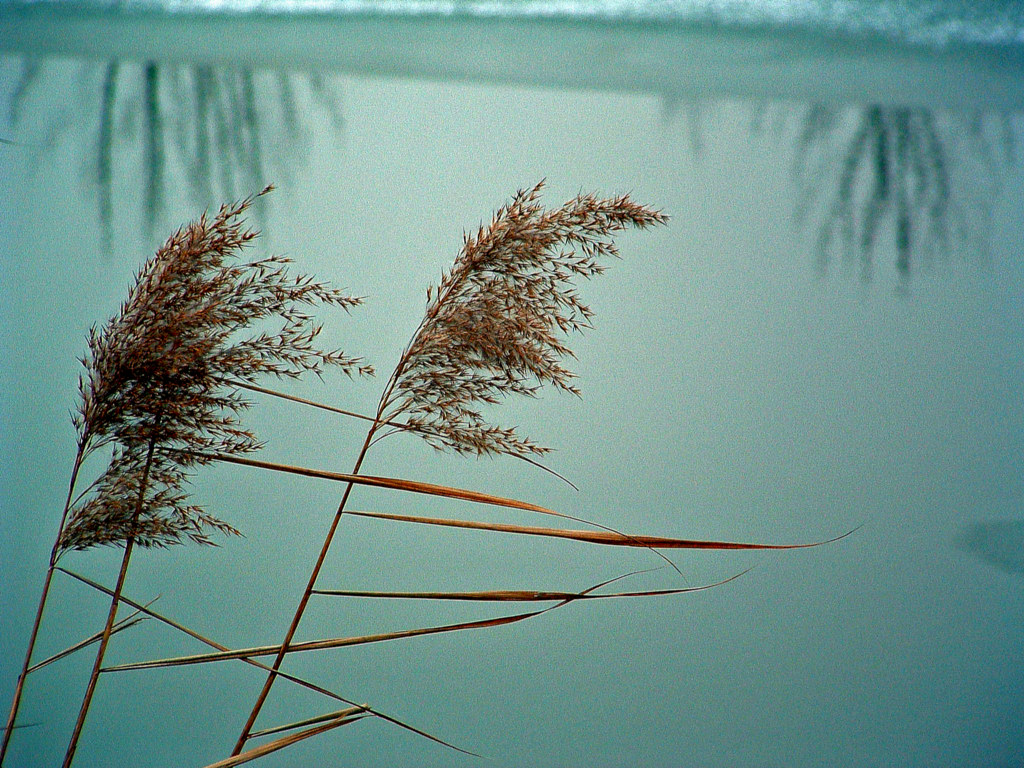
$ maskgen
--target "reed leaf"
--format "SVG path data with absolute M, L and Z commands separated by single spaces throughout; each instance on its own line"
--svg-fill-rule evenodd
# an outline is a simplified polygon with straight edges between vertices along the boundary
M 252 732 L 249 737 L 258 738 L 300 728 L 342 718 L 346 718 L 352 720 L 357 719 L 353 715 L 366 715 L 366 707 L 350 707 L 345 709 L 270 728 Z
M 347 483 L 351 485 L 363 485 L 467 501 L 535 512 L 594 526 L 620 538 L 632 540 L 628 535 L 590 520 L 555 511 L 537 504 L 476 491 L 400 478 L 383 477 L 350 473 L 341 473 L 229 455 L 215 454 L 204 456 L 205 459 L 219 461 L 292 474 Z M 678 572 L 678 568 L 669 560 L 648 545 L 638 542 L 634 546 L 644 547 L 653 551 L 671 567 Z
M 569 602 L 577 600 L 646 597 L 675 595 L 700 591 L 720 586 L 732 581 L 747 573 L 748 569 L 720 581 L 694 587 L 603 593 L 597 594 L 582 592 L 540 591 L 526 590 L 497 590 L 462 592 L 397 592 L 338 590 L 314 590 L 314 594 L 329 596 L 361 597 L 366 598 L 443 600 L 493 602 L 547 602 L 556 601 Z
M 835 542 L 850 535 L 853 530 L 831 539 L 816 542 L 793 544 L 769 544 L 723 541 L 682 539 L 645 535 L 628 535 L 616 532 L 555 529 L 539 527 L 393 514 L 349 511 L 350 516 L 429 525 L 567 539 L 596 544 L 653 549 L 703 549 L 726 550 L 774 550 L 808 548 Z
M 238 382 L 234 382 L 237 387 L 244 389 L 329 412 L 354 418 L 367 422 L 378 423 L 374 417 L 329 405 L 264 387 Z M 535 459 L 525 455 L 517 455 L 515 457 L 552 475 L 568 485 L 578 492 L 579 488 L 573 482 L 561 474 Z M 399 421 L 382 421 L 377 425 L 391 427 L 398 431 L 402 431 L 414 433 L 424 433 L 428 431 L 423 427 L 418 427 Z
M 514 430 L 486 423 L 481 410 L 511 395 L 533 396 L 546 384 L 577 395 L 572 374 L 562 363 L 573 354 L 562 337 L 588 327 L 592 312 L 577 295 L 574 281 L 601 274 L 603 258 L 618 256 L 612 237 L 628 227 L 643 228 L 665 222 L 667 217 L 632 201 L 628 195 L 607 199 L 583 194 L 556 209 L 545 211 L 537 201 L 543 182 L 530 190 L 521 190 L 477 234 L 467 236 L 451 270 L 442 275 L 439 285 L 428 289 L 426 312 L 383 389 L 373 421 L 348 477 L 334 477 L 347 484 L 272 667 L 276 672 L 287 654 L 327 556 L 368 449 L 387 435 L 412 429 L 435 448 L 463 454 L 529 456 L 544 454 L 547 450 Z M 382 481 L 378 478 L 368 484 L 491 503 L 494 497 L 438 486 Z M 265 682 L 233 749 L 239 755 L 276 680 L 272 672 Z M 572 519 L 566 515 L 519 503 L 521 508 Z M 386 426 L 396 420 L 403 424 L 401 428 Z
M 49 657 L 31 666 L 27 671 L 31 673 L 62 659 L 101 640 L 104 632 L 100 631 Z M 117 621 L 111 630 L 110 635 L 112 636 L 145 620 L 145 617 L 140 616 L 141 611 L 135 611 L 133 614 Z
M 489 619 L 357 636 L 290 643 L 287 648 L 288 653 L 308 652 L 375 643 L 428 635 L 501 626 L 532 618 L 545 612 L 551 608 Z M 118 672 L 184 666 L 275 655 L 281 651 L 281 645 L 266 645 L 215 653 L 200 654 L 116 665 L 103 668 L 102 672 Z
M 481 492 L 443 485 L 398 478 L 336 472 L 224 454 L 203 454 L 197 458 L 205 460 L 217 461 L 309 477 L 347 483 L 402 491 L 525 510 L 583 522 L 588 522 L 532 503 Z
M 479 756 L 474 753 L 452 744 L 430 733 L 374 708 L 356 702 L 297 676 L 283 671 L 277 671 L 276 675 L 291 682 L 345 704 L 362 708 L 371 715 L 447 748 L 472 756 Z M 219 651 L 229 651 L 228 647 L 213 640 L 119 593 L 116 598 L 121 602 Z M 114 592 L 95 581 L 57 565 L 55 569 L 113 598 Z M 243 657 L 241 661 L 264 671 L 271 671 L 270 667 L 253 658 Z
M 283 737 L 208 765 L 204 768 L 229 768 L 255 760 L 311 737 L 327 732 L 343 725 L 347 725 L 360 719 L 360 717 L 354 717 L 340 716 L 325 723 Z
M 349 375 L 373 370 L 340 351 L 321 350 L 315 345 L 321 329 L 304 307 L 329 304 L 348 310 L 361 301 L 308 276 L 288 272 L 289 258 L 274 256 L 240 264 L 235 259 L 259 234 L 245 227 L 243 216 L 255 195 L 177 231 L 141 268 L 118 314 L 101 327 L 91 329 L 80 385 L 80 403 L 74 419 L 82 456 L 113 443 L 110 465 L 96 483 L 92 494 L 74 506 L 60 536 L 60 549 L 84 549 L 100 544 L 122 544 L 132 537 L 138 546 L 165 546 L 186 540 L 209 545 L 209 531 L 233 534 L 237 530 L 187 502 L 186 484 L 193 468 L 204 463 L 202 453 L 243 454 L 257 450 L 261 443 L 239 420 L 239 415 L 251 405 L 230 382 L 254 383 L 261 376 L 292 378 L 337 368 Z M 242 333 L 261 324 L 277 321 L 279 327 Z M 139 515 L 134 514 L 136 498 L 144 499 Z
M 286 649 L 288 653 L 324 650 L 341 647 L 374 643 L 420 636 L 467 630 L 480 629 L 506 625 L 532 618 L 567 605 L 580 595 L 586 595 L 633 574 L 625 574 L 601 582 L 554 605 L 538 610 L 488 619 L 353 637 L 339 638 L 291 643 Z M 104 672 L 126 671 L 179 666 L 271 655 L 280 653 L 281 645 L 256 647 L 225 652 L 178 657 L 126 664 L 105 668 Z

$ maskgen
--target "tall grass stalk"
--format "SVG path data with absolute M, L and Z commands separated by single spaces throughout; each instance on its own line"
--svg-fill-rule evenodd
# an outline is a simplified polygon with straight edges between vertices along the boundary
M 15 726 L 27 677 L 30 671 L 34 651 L 58 559 L 62 551 L 60 545 L 61 537 L 73 499 L 78 476 L 84 457 L 84 448 L 80 443 L 72 467 L 68 491 L 58 528 L 58 534 L 52 547 L 40 597 L 34 617 L 24 660 L 16 682 L 6 724 L 0 744 L 0 767 L 3 764 Z
M 544 384 L 577 395 L 573 373 L 562 364 L 572 353 L 561 337 L 588 328 L 592 313 L 576 294 L 574 280 L 598 275 L 605 269 L 601 261 L 618 254 L 611 236 L 629 227 L 643 228 L 666 222 L 666 217 L 623 196 L 607 200 L 583 194 L 557 208 L 545 210 L 538 200 L 544 182 L 520 192 L 474 235 L 467 235 L 451 270 L 443 275 L 438 286 L 428 289 L 426 312 L 387 382 L 350 474 L 358 476 L 370 446 L 380 439 L 403 429 L 413 430 L 436 448 L 466 454 L 527 456 L 544 454 L 548 450 L 511 429 L 488 424 L 481 412 L 481 405 L 495 404 L 509 395 L 535 395 Z M 312 595 L 355 484 L 347 483 L 278 652 L 231 754 L 241 754 L 270 692 Z M 403 426 L 380 430 L 402 418 Z
M 517 194 L 465 242 L 451 269 L 427 292 L 425 313 L 384 386 L 372 417 L 278 392 L 255 383 L 264 375 L 287 379 L 337 368 L 349 375 L 373 373 L 360 360 L 315 346 L 320 329 L 303 307 L 324 304 L 350 309 L 361 301 L 288 269 L 280 256 L 240 264 L 233 260 L 257 236 L 242 219 L 254 196 L 177 231 L 141 269 L 119 313 L 101 328 L 91 330 L 74 423 L 79 437 L 68 493 L 5 730 L 0 762 L 7 750 L 29 673 L 90 644 L 99 645 L 63 764 L 71 766 L 101 674 L 239 660 L 267 674 L 231 755 L 206 768 L 237 766 L 371 715 L 460 752 L 470 753 L 401 720 L 282 670 L 289 654 L 500 626 L 537 617 L 579 600 L 675 595 L 720 585 L 740 576 L 697 587 L 601 592 L 626 574 L 580 590 L 364 591 L 320 588 L 317 582 L 345 513 L 365 519 L 567 540 L 597 545 L 648 548 L 676 568 L 660 549 L 784 549 L 821 544 L 757 544 L 628 534 L 526 501 L 408 479 L 362 474 L 371 446 L 393 434 L 415 434 L 440 451 L 474 455 L 506 455 L 535 464 L 549 449 L 512 429 L 490 423 L 482 411 L 512 395 L 534 396 L 545 386 L 578 396 L 566 336 L 589 328 L 593 312 L 577 295 L 576 281 L 600 275 L 608 258 L 618 256 L 613 237 L 624 229 L 662 225 L 666 217 L 623 196 L 605 199 L 583 194 L 552 210 L 540 205 L 541 184 Z M 125 596 L 124 589 L 133 552 L 187 542 L 213 544 L 210 533 L 238 534 L 232 526 L 187 501 L 186 485 L 194 471 L 214 461 L 339 483 L 344 489 L 292 618 L 280 644 L 231 649 Z M 370 424 L 349 474 L 253 459 L 261 444 L 239 421 L 250 391 L 359 418 Z M 500 603 L 552 603 L 546 607 L 470 621 L 300 642 L 293 641 L 312 595 Z M 594 531 L 349 510 L 349 499 L 357 485 L 497 506 L 592 525 Z M 34 666 L 32 659 L 53 577 L 58 570 L 111 598 L 104 629 Z M 107 666 L 103 662 L 112 635 L 134 622 L 141 613 L 205 643 L 213 652 Z M 254 731 L 256 721 L 278 677 L 347 705 L 342 709 Z M 124 547 L 116 584 L 110 590 L 59 565 L 64 554 L 101 545 Z M 102 447 L 111 454 L 107 469 L 81 492 L 76 488 L 85 458 Z M 137 612 L 118 622 L 120 604 Z M 274 739 L 248 748 L 249 740 L 267 735 Z
M 287 259 L 275 256 L 242 264 L 235 260 L 258 234 L 245 226 L 243 215 L 257 196 L 253 196 L 180 229 L 141 267 L 117 316 L 90 332 L 74 422 L 79 439 L 68 493 L 4 734 L 2 760 L 13 732 L 57 563 L 67 552 L 105 545 L 124 547 L 117 581 L 91 673 L 64 760 L 65 768 L 73 761 L 114 627 L 131 557 L 136 547 L 159 548 L 185 542 L 213 544 L 210 533 L 237 534 L 237 529 L 188 502 L 187 485 L 196 468 L 209 463 L 209 451 L 231 457 L 256 451 L 262 445 L 238 418 L 251 405 L 232 382 L 253 383 L 264 375 L 293 378 L 334 368 L 349 374 L 372 373 L 371 368 L 339 351 L 324 351 L 315 346 L 321 328 L 305 310 L 313 305 L 332 305 L 349 310 L 361 300 L 300 274 L 289 273 Z M 76 488 L 84 459 L 103 447 L 111 453 L 108 468 L 77 497 Z

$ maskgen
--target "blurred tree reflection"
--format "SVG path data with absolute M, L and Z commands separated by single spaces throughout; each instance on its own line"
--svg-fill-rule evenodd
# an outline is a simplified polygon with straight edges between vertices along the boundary
M 817 221 L 817 252 L 823 268 L 837 252 L 860 255 L 863 277 L 869 280 L 877 251 L 895 252 L 895 266 L 901 281 L 909 277 L 913 263 L 935 253 L 949 253 L 952 246 L 966 244 L 984 252 L 986 225 L 1006 167 L 1016 162 L 1014 117 L 979 113 L 969 115 L 939 114 L 928 108 L 872 105 L 856 109 L 841 109 L 815 104 L 807 109 L 796 143 L 796 174 L 802 194 L 797 208 L 801 219 Z
M 964 526 L 953 541 L 956 548 L 1008 573 L 1024 576 L 1024 520 L 999 520 L 977 521 Z
M 750 147 L 762 137 L 794 147 L 795 207 L 797 221 L 814 232 L 816 256 L 823 271 L 837 257 L 860 259 L 862 279 L 871 280 L 878 258 L 892 256 L 899 281 L 906 283 L 914 266 L 931 256 L 962 252 L 987 254 L 987 223 L 1006 176 L 1017 163 L 1021 116 L 1013 113 L 957 112 L 916 106 L 804 104 L 774 101 L 754 101 L 748 106 Z M 686 120 L 693 157 L 702 159 L 708 138 L 718 129 L 738 127 L 728 113 L 707 100 L 662 96 L 662 123 Z
M 155 231 L 171 194 L 185 193 L 189 204 L 209 208 L 221 200 L 242 198 L 272 181 L 285 184 L 305 153 L 313 120 L 324 115 L 335 133 L 343 127 L 339 101 L 318 75 L 207 65 L 168 65 L 151 61 L 138 63 L 114 60 L 106 63 L 76 65 L 73 84 L 55 88 L 52 78 L 69 77 L 66 63 L 25 59 L 10 100 L 11 121 L 17 126 L 25 117 L 29 99 L 73 91 L 78 97 L 46 110 L 48 125 L 40 126 L 43 152 L 54 147 L 62 135 L 73 129 L 88 131 L 84 144 L 96 147 L 86 155 L 86 177 L 96 187 L 99 219 L 108 240 L 115 220 L 115 193 L 140 207 L 147 238 Z

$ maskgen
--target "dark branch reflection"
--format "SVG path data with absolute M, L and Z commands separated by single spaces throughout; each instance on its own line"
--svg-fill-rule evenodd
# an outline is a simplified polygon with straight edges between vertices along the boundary
M 837 253 L 859 255 L 864 279 L 870 279 L 876 253 L 885 250 L 895 253 L 895 266 L 901 281 L 909 278 L 914 263 L 932 254 L 948 254 L 953 246 L 967 245 L 984 253 L 986 223 L 1006 168 L 1016 161 L 1016 136 L 1011 115 L 939 115 L 928 108 L 873 105 L 850 111 L 815 104 L 808 109 L 797 139 L 796 174 L 801 193 L 798 211 L 802 220 L 818 221 L 816 250 L 823 268 Z
M 108 242 L 120 207 L 114 204 L 116 194 L 141 212 L 147 238 L 155 231 L 170 199 L 183 192 L 189 204 L 204 208 L 253 193 L 271 181 L 286 183 L 306 152 L 312 119 L 325 112 L 328 124 L 337 133 L 343 127 L 339 101 L 318 75 L 206 65 L 170 65 L 153 62 L 127 62 L 115 60 L 102 64 L 79 64 L 74 85 L 65 84 L 63 93 L 73 89 L 78 99 L 48 110 L 48 124 L 41 127 L 43 152 L 53 148 L 63 135 L 77 125 L 90 126 L 95 152 L 85 174 L 97 191 L 98 215 Z M 66 63 L 50 66 L 44 61 L 26 59 L 11 97 L 10 114 L 15 127 L 25 118 L 28 101 L 63 92 L 47 79 L 47 70 L 66 71 Z
M 964 527 L 958 535 L 954 543 L 956 548 L 1006 572 L 1018 575 L 1024 575 L 1024 520 L 997 520 L 976 522 Z

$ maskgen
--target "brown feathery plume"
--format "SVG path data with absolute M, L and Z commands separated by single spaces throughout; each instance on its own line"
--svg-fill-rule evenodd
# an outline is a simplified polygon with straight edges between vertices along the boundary
M 543 454 L 549 450 L 509 429 L 488 424 L 480 412 L 481 404 L 495 404 L 508 395 L 534 396 L 544 384 L 577 395 L 573 373 L 562 365 L 565 359 L 575 356 L 560 336 L 589 328 L 592 312 L 579 298 L 572 281 L 576 278 L 590 278 L 603 272 L 602 258 L 619 256 L 611 236 L 629 227 L 644 228 L 667 221 L 667 217 L 632 201 L 628 195 L 605 200 L 583 194 L 554 210 L 545 210 L 537 200 L 544 182 L 520 192 L 473 236 L 466 235 L 462 252 L 436 288 L 428 288 L 426 313 L 389 381 L 381 401 L 378 419 L 390 422 L 404 415 L 406 426 L 417 431 L 436 448 L 474 454 Z
M 81 400 L 74 421 L 79 439 L 69 490 L 22 671 L 17 684 L 0 755 L 6 753 L 57 559 L 69 550 L 102 545 L 124 545 L 125 553 L 97 657 L 64 764 L 70 766 L 112 629 L 133 546 L 161 547 L 187 540 L 210 545 L 209 532 L 238 533 L 232 526 L 188 503 L 185 487 L 193 469 L 207 461 L 202 454 L 210 451 L 232 455 L 254 452 L 261 444 L 239 421 L 239 414 L 251 405 L 230 381 L 251 383 L 264 374 L 292 378 L 337 367 L 348 375 L 372 373 L 372 369 L 338 351 L 322 351 L 314 345 L 321 329 L 304 308 L 328 304 L 350 310 L 361 300 L 287 269 L 288 259 L 276 256 L 246 263 L 233 261 L 258 233 L 245 227 L 243 215 L 258 195 L 221 209 L 212 219 L 205 216 L 174 234 L 140 270 L 119 313 L 100 329 L 92 328 L 79 385 Z M 86 457 L 103 446 L 111 446 L 112 457 L 106 471 L 75 501 L 77 477 Z M 257 324 L 278 320 L 277 331 L 259 331 L 240 339 L 239 333 Z
M 239 218 L 256 198 L 225 207 L 210 221 L 205 216 L 173 235 L 140 272 L 119 314 L 89 336 L 89 355 L 82 360 L 86 371 L 80 382 L 81 401 L 75 422 L 84 454 L 106 444 L 115 443 L 114 456 L 94 495 L 73 509 L 60 541 L 62 550 L 125 542 L 132 535 L 139 546 L 163 546 L 187 539 L 208 544 L 207 529 L 238 533 L 195 506 L 185 506 L 182 488 L 191 468 L 206 462 L 205 453 L 245 454 L 261 447 L 254 435 L 240 425 L 237 416 L 251 405 L 229 381 L 254 382 L 261 374 L 295 378 L 308 371 L 320 375 L 328 367 L 338 367 L 347 374 L 372 372 L 371 368 L 337 351 L 321 351 L 313 345 L 322 328 L 302 309 L 303 305 L 328 304 L 350 309 L 361 300 L 285 269 L 290 260 L 279 255 L 240 265 L 226 262 L 258 236 Z M 283 324 L 276 333 L 263 332 L 241 340 L 235 338 L 239 331 L 276 316 Z M 138 520 L 133 520 L 133 500 L 139 496 L 149 448 L 152 444 L 144 502 Z
M 385 387 L 352 473 L 358 474 L 367 451 L 374 441 L 396 431 L 414 430 L 436 448 L 475 454 L 505 454 L 522 457 L 547 450 L 509 429 L 488 424 L 478 408 L 514 394 L 534 395 L 545 383 L 577 395 L 572 373 L 561 362 L 573 354 L 560 336 L 589 327 L 591 311 L 576 295 L 573 279 L 591 277 L 604 271 L 599 259 L 618 255 L 611 237 L 628 227 L 644 228 L 667 221 L 667 216 L 633 202 L 627 194 L 610 200 L 582 194 L 557 209 L 546 211 L 538 201 L 543 181 L 531 189 L 519 191 L 475 236 L 468 236 L 450 272 L 443 275 L 439 287 L 428 289 L 426 313 Z M 313 591 L 354 484 L 348 483 L 291 623 L 232 754 L 241 754 L 273 685 Z M 404 417 L 405 425 L 391 426 L 398 417 Z M 376 435 L 386 425 L 392 430 Z

